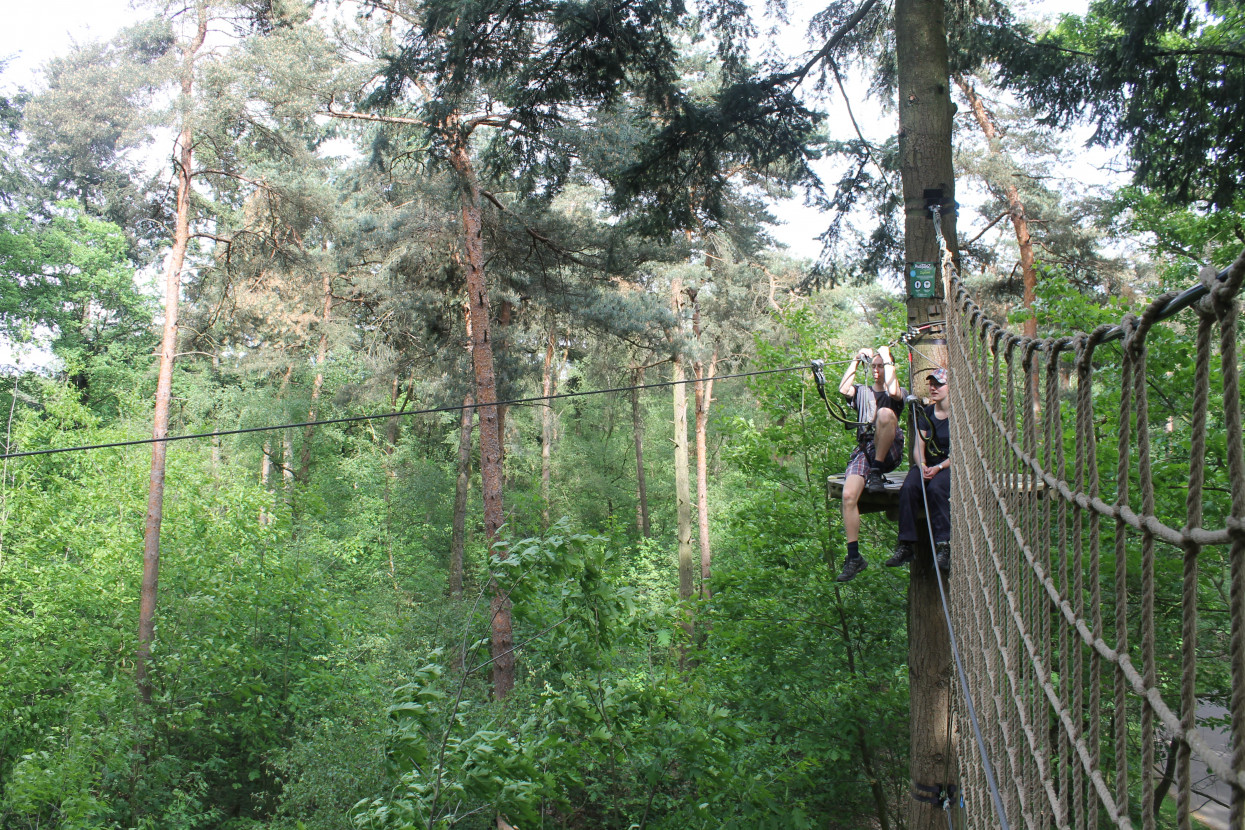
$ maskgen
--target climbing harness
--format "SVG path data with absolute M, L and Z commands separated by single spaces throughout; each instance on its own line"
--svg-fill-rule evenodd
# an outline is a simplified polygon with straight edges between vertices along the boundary
M 852 410 L 852 416 L 847 415 L 849 410 L 836 400 L 833 405 L 826 393 L 826 381 L 824 373 L 825 360 L 816 359 L 811 362 L 811 368 L 816 386 L 819 394 L 825 404 L 828 414 L 831 419 L 839 422 L 849 429 L 856 429 L 867 424 L 859 421 Z

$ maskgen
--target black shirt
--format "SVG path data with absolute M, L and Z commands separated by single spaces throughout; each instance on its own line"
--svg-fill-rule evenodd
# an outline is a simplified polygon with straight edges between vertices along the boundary
M 904 403 L 902 391 L 900 397 L 893 397 L 885 390 L 880 391 L 871 386 L 860 384 L 854 384 L 855 392 L 851 398 L 852 404 L 857 413 L 859 426 L 851 425 L 848 429 L 856 429 L 859 437 L 864 438 L 872 434 L 877 412 L 884 408 L 891 409 L 898 416 L 902 415 Z M 876 403 L 873 418 L 868 420 L 865 416 L 866 410 L 863 395 L 871 395 Z
M 931 404 L 923 407 L 923 416 L 918 419 L 918 428 L 925 442 L 925 461 L 927 467 L 940 463 L 949 457 L 950 442 L 949 419 L 939 419 L 935 414 L 935 406 Z

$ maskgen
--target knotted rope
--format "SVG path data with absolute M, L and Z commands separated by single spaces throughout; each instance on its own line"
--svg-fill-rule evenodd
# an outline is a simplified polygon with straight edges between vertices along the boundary
M 1231 826 L 1245 829 L 1245 470 L 1237 341 L 1238 299 L 1245 272 L 1244 255 L 1224 272 L 1204 274 L 1200 288 L 1158 298 L 1140 314 L 1078 336 L 1036 339 L 1014 335 L 990 320 L 959 281 L 953 279 L 948 329 L 953 401 L 952 444 L 963 450 L 951 497 L 956 574 L 952 580 L 954 624 L 971 646 L 963 654 L 974 697 L 990 716 L 984 732 L 1008 814 L 1018 826 L 1073 828 L 1155 828 L 1158 796 L 1174 792 L 1179 827 L 1188 830 L 1198 801 L 1191 778 L 1194 759 L 1231 788 Z M 1147 366 L 1150 343 L 1177 311 L 1191 307 L 1197 319 L 1189 424 L 1187 494 L 1181 517 L 1158 517 L 1156 492 L 1187 484 L 1172 479 L 1173 455 L 1187 450 L 1164 436 L 1175 429 L 1174 419 L 1152 424 L 1150 402 L 1156 378 L 1170 367 Z M 1199 649 L 1222 647 L 1230 664 L 1231 753 L 1215 752 L 1198 729 Z M 985 827 L 992 813 L 980 764 L 972 752 L 959 753 L 969 826 Z M 1094 398 L 1119 393 L 1116 441 L 1095 411 Z M 1212 467 L 1215 488 L 1208 488 L 1208 445 L 1225 444 L 1223 465 Z M 1204 527 L 1210 494 L 1221 525 Z M 1220 402 L 1210 405 L 1212 378 L 1218 378 Z M 1229 635 L 1210 627 L 1211 622 L 1227 618 Z M 1171 743 L 1173 758 L 1159 758 L 1156 748 Z M 1103 345 L 1122 339 L 1118 357 Z M 1114 480 L 1100 480 L 1100 470 L 1114 469 Z M 963 701 L 957 701 L 957 718 L 964 723 Z

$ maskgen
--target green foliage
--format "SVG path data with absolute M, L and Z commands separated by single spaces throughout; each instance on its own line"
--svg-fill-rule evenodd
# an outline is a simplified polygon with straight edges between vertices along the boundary
M 486 551 L 474 478 L 466 517 L 465 602 L 446 597 L 460 421 L 453 411 L 226 437 L 170 446 L 150 706 L 139 702 L 133 679 L 149 449 L 129 448 L 10 460 L 0 486 L 0 828 L 489 828 L 500 814 L 524 828 L 790 828 L 897 823 L 908 796 L 905 572 L 874 568 L 848 587 L 833 581 L 844 540 L 823 482 L 843 466 L 854 437 L 827 416 L 806 374 L 780 373 L 715 386 L 707 442 L 712 566 L 707 599 L 677 601 L 669 390 L 643 392 L 638 404 L 653 534 L 639 538 L 630 398 L 625 392 L 556 401 L 549 497 L 541 485 L 540 411 L 511 406 L 504 435 L 507 538 Z M 645 366 L 649 383 L 665 380 L 671 349 L 733 369 L 779 369 L 826 359 L 831 389 L 851 353 L 892 339 L 907 323 L 900 298 L 868 283 L 895 258 L 894 144 L 833 143 L 851 162 L 825 209 L 845 211 L 864 192 L 884 207 L 881 229 L 826 270 L 838 286 L 801 303 L 785 289 L 822 279 L 766 251 L 767 188 L 810 183 L 818 114 L 793 95 L 804 74 L 754 72 L 741 45 L 752 24 L 735 0 L 709 3 L 698 28 L 678 2 L 475 5 L 435 0 L 370 12 L 327 33 L 302 2 L 209 5 L 236 37 L 200 63 L 192 100 L 178 102 L 196 129 L 196 222 L 174 386 L 173 432 L 190 433 L 459 404 L 469 387 L 455 175 L 429 164 L 464 148 L 486 191 L 482 233 L 492 287 L 500 396 L 532 396 L 551 337 L 559 392 L 617 387 Z M 140 439 L 150 434 L 152 307 L 134 286 L 132 261 L 156 258 L 147 186 L 124 159 L 156 117 L 147 99 L 175 70 L 173 29 L 159 20 L 51 66 L 47 94 L 0 104 L 2 170 L 32 171 L 41 192 L 80 200 L 54 204 L 24 190 L 0 217 L 0 325 L 11 339 L 49 333 L 66 378 L 16 380 L 11 445 L 23 450 Z M 1155 235 L 1158 263 L 1129 282 L 1090 279 L 1091 246 L 1065 237 L 1048 263 L 1036 313 L 1046 331 L 1111 323 L 1145 296 L 1189 284 L 1194 259 L 1226 264 L 1241 209 L 1212 215 L 1165 201 L 1172 189 L 1135 189 L 1114 201 L 1116 227 Z M 1188 442 L 1189 327 L 1182 321 L 1153 335 L 1152 436 L 1161 516 L 1179 516 Z M 1200 694 L 1219 700 L 1228 690 L 1222 555 L 1203 558 Z M 519 682 L 505 702 L 489 701 L 488 603 L 494 582 L 512 602 Z M 1119 396 L 1114 346 L 1103 349 L 1097 400 L 1100 466 L 1114 470 Z M 701 335 L 682 343 L 666 294 L 672 274 L 697 291 Z M 1200 45 L 1236 18 L 1220 5 L 1164 48 Z M 1178 552 L 1159 551 L 1160 609 L 1178 604 Z M 845 40 L 860 54 L 887 40 L 881 6 Z M 892 525 L 866 516 L 861 543 L 874 562 L 891 547 Z M 1226 470 L 1212 461 L 1207 521 L 1228 515 Z M 372 164 L 331 159 L 333 137 L 373 147 Z M 833 32 L 859 4 L 835 1 L 814 27 Z M 1224 457 L 1221 415 L 1213 412 L 1212 460 Z M 1066 22 L 1059 37 L 1113 39 Z M 1159 613 L 1162 642 L 1178 641 L 1173 616 Z M 1174 655 L 1161 655 L 1160 683 L 1175 682 Z M 321 124 L 325 108 L 364 117 Z M 352 133 L 373 114 L 400 121 Z M 1117 5 L 1097 4 L 1090 17 L 1107 21 Z M 983 9 L 957 6 L 959 28 Z
M 768 787 L 809 816 L 874 810 L 866 782 L 855 774 L 892 781 L 902 780 L 907 751 L 906 605 L 903 585 L 907 574 L 879 569 L 846 590 L 833 580 L 844 545 L 836 523 L 839 507 L 826 498 L 825 477 L 842 469 L 855 438 L 827 417 L 811 383 L 770 375 L 752 381 L 760 413 L 731 423 L 730 465 L 742 483 L 727 506 L 722 538 L 716 549 L 711 645 L 716 658 L 711 664 L 713 693 L 769 738 L 749 745 L 751 763 L 776 772 Z M 863 343 L 880 336 L 861 332 L 841 341 L 834 328 L 805 309 L 785 317 L 787 344 L 758 344 L 758 368 L 791 365 L 817 357 L 828 360 L 828 375 Z M 862 521 L 862 548 L 889 550 L 894 531 L 876 516 Z M 888 785 L 886 795 L 892 811 L 902 809 L 903 793 Z
M 1225 0 L 1168 0 L 1140 3 L 1119 0 L 1098 0 L 1085 16 L 1064 15 L 1055 29 L 1035 37 L 1028 27 L 1000 28 L 995 41 L 1002 79 L 1046 114 L 1047 122 L 1064 125 L 1091 111 L 1098 128 L 1093 139 L 1101 144 L 1127 143 L 1134 163 L 1136 182 L 1158 192 L 1173 204 L 1204 203 L 1223 210 L 1233 206 L 1243 185 L 1240 167 L 1228 161 L 1245 153 L 1245 139 L 1237 128 L 1245 102 L 1245 57 L 1240 48 L 1245 16 L 1239 4 Z
M 467 700 L 448 701 L 446 693 L 434 687 L 444 673 L 438 665 L 428 665 L 418 671 L 412 683 L 395 690 L 395 702 L 389 707 L 390 731 L 387 753 L 396 782 L 385 798 L 362 802 L 354 809 L 354 825 L 365 830 L 395 827 L 447 828 L 485 806 L 521 822 L 538 821 L 538 769 L 534 755 L 536 747 L 501 731 L 469 727 L 462 711 L 470 708 Z
M 0 706 L 9 714 L 0 730 L 0 778 L 6 782 L 0 810 L 5 826 L 99 826 L 216 827 L 224 814 L 247 815 L 271 796 L 274 783 L 267 767 L 267 752 L 289 728 L 287 713 L 308 695 L 315 700 L 332 677 L 316 677 L 316 658 L 337 635 L 335 601 L 325 588 L 321 564 L 302 558 L 288 542 L 289 522 L 260 523 L 261 510 L 280 516 L 280 510 L 244 476 L 230 474 L 226 484 L 211 468 L 204 451 L 171 452 L 163 540 L 162 592 L 154 654 L 156 696 L 151 711 L 137 711 L 131 674 L 135 644 L 146 458 L 131 450 L 69 455 L 11 465 L 6 485 L 0 586 L 5 614 L 2 637 L 6 663 Z M 116 440 L 134 435 L 101 429 L 97 418 L 63 388 L 48 384 L 41 399 L 43 414 L 21 419 L 13 432 L 18 446 Z
M 101 397 L 133 376 L 127 366 L 151 347 L 151 301 L 136 290 L 133 268 L 127 258 L 128 243 L 119 227 L 87 215 L 76 202 L 59 203 L 46 221 L 13 214 L 0 214 L 0 334 L 18 342 L 39 342 L 45 338 L 79 388 L 102 387 L 94 393 Z

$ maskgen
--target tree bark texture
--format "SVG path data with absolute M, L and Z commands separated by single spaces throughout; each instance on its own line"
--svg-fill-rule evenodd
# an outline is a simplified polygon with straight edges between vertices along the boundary
M 693 643 L 694 625 L 690 602 L 694 592 L 694 568 L 692 542 L 687 411 L 687 400 L 686 379 L 680 340 L 676 334 L 672 359 L 675 482 L 678 547 L 679 599 L 685 603 L 683 625 L 687 636 L 685 650 Z M 672 280 L 672 306 L 677 319 L 681 316 L 683 287 L 680 279 Z
M 457 600 L 461 600 L 463 595 L 463 574 L 466 520 L 466 514 L 470 483 L 472 443 L 472 426 L 474 411 L 474 402 L 472 396 L 469 392 L 464 399 L 460 422 L 460 439 L 458 453 L 457 478 L 452 528 L 450 572 L 450 595 Z
M 651 536 L 651 530 L 647 499 L 643 450 L 643 422 L 640 404 L 640 389 L 635 388 L 631 389 L 631 408 L 636 464 L 637 510 L 637 527 L 642 537 L 647 538 Z M 632 387 L 644 385 L 644 367 L 632 369 Z
M 504 478 L 492 347 L 490 309 L 482 238 L 483 222 L 480 191 L 465 136 L 461 136 L 452 147 L 450 161 L 460 176 L 464 255 L 469 310 L 471 325 L 471 352 L 480 431 L 481 479 L 485 529 L 490 551 L 497 540 L 504 514 L 503 499 Z M 514 685 L 515 665 L 510 601 L 502 586 L 491 575 L 491 651 L 494 697 L 499 700 L 506 698 Z M 497 553 L 504 557 L 505 550 L 498 548 Z
M 939 262 L 939 250 L 926 200 L 927 191 L 940 190 L 942 233 L 953 255 L 958 259 L 951 137 L 953 108 L 949 92 L 949 74 L 943 0 L 895 0 L 897 62 L 899 93 L 899 146 L 902 188 L 905 206 L 905 258 L 907 262 Z M 923 301 L 924 312 L 938 316 L 929 319 L 943 319 L 943 284 L 936 282 L 939 299 Z
M 943 0 L 896 0 L 895 10 L 899 115 L 899 153 L 905 209 L 905 262 L 941 262 L 942 256 L 926 201 L 937 190 L 941 212 L 941 229 L 954 261 L 958 265 L 951 137 L 953 109 L 949 92 L 950 81 Z M 949 680 L 952 662 L 949 636 L 942 613 L 937 571 L 927 544 L 923 544 L 911 567 L 909 594 L 910 772 L 914 784 L 941 785 L 957 783 L 950 731 Z M 940 274 L 934 299 L 908 297 L 909 324 L 916 325 L 945 318 L 946 274 Z M 947 825 L 941 808 L 911 799 L 908 825 L 911 830 L 939 830 Z M 925 341 L 920 352 L 946 364 L 945 340 Z
M 918 552 L 911 565 L 908 624 L 909 636 L 910 728 L 910 766 L 913 784 L 937 785 L 958 784 L 954 744 L 950 728 L 952 665 L 949 634 L 942 614 L 938 583 L 939 576 L 927 539 L 918 544 Z M 948 824 L 945 812 L 936 805 L 909 800 L 909 827 L 915 830 L 942 830 Z
M 167 260 L 164 277 L 165 283 L 164 319 L 153 424 L 153 437 L 158 440 L 153 445 L 147 510 L 145 519 L 143 565 L 136 664 L 136 681 L 141 699 L 146 704 L 151 704 L 152 692 L 149 670 L 151 644 L 153 639 L 158 591 L 158 579 L 167 447 L 168 432 L 173 363 L 176 353 L 181 276 L 190 237 L 190 205 L 193 169 L 193 135 L 189 114 L 182 114 L 183 123 L 178 140 L 178 182 L 173 245 Z M 206 36 L 208 23 L 206 8 L 199 4 L 197 32 L 183 48 L 181 91 L 184 105 L 189 106 L 193 90 L 195 60 Z

